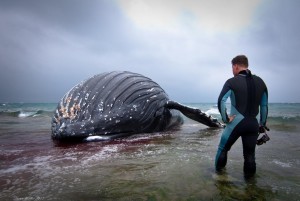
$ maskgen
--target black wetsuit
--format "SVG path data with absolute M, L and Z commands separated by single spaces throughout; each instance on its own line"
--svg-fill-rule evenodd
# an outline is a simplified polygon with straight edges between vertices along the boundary
M 259 125 L 265 126 L 268 113 L 268 93 L 267 88 L 264 82 L 260 77 L 251 74 L 250 69 L 242 71 L 236 76 L 226 81 L 218 99 L 218 108 L 223 120 L 227 124 L 223 133 L 222 134 L 215 162 L 216 170 L 220 170 L 227 165 L 227 153 L 238 138 L 241 136 L 243 145 L 244 165 L 244 174 L 253 174 L 256 172 L 255 151 L 256 142 L 258 135 Z M 228 123 L 229 119 L 226 110 L 226 101 L 230 96 L 231 104 L 231 109 L 230 116 L 235 115 L 234 121 Z M 256 117 L 260 111 L 260 120 L 259 124 Z

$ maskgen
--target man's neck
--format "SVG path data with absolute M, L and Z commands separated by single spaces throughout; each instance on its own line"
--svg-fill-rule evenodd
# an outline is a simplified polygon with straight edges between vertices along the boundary
M 241 71 L 245 71 L 246 70 L 247 72 L 248 68 L 243 66 L 239 66 L 238 71 L 239 74 Z
M 251 71 L 247 68 L 246 69 L 239 71 L 238 75 L 248 76 L 252 76 L 252 75 Z

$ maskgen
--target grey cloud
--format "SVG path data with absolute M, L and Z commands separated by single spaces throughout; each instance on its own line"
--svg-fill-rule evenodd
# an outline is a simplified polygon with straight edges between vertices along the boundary
M 278 65 L 279 67 L 287 64 L 298 65 L 298 59 L 300 55 L 299 51 L 300 49 L 300 42 L 299 38 L 300 32 L 300 28 L 298 24 L 298 19 L 300 19 L 300 14 L 298 10 L 300 3 L 299 1 L 289 1 L 283 2 L 279 0 L 271 1 L 266 1 L 264 6 L 257 12 L 255 19 L 255 23 L 251 32 L 246 35 L 247 40 L 249 41 L 256 50 L 252 50 L 259 52 L 262 56 L 261 60 L 269 59 L 276 66 Z M 248 45 L 248 43 L 244 45 Z
M 101 57 L 108 60 L 107 55 L 111 58 L 112 52 L 118 56 L 118 51 L 126 51 L 127 43 L 131 42 L 127 35 L 126 23 L 122 19 L 119 13 L 118 8 L 112 1 L 90 1 L 86 2 L 80 1 L 14 1 L 0 1 L 0 24 L 1 28 L 0 37 L 0 67 L 1 71 L 0 78 L 0 88 L 1 96 L 0 101 L 36 101 L 55 101 L 70 87 L 79 81 L 93 74 L 108 70 L 110 66 L 104 67 L 110 63 L 100 62 Z
M 300 97 L 292 91 L 297 91 L 296 86 L 287 83 L 299 83 L 297 76 L 299 63 L 299 29 L 296 22 L 299 17 L 297 0 L 284 3 L 278 0 L 272 2 L 268 1 L 256 12 L 253 25 L 238 33 L 232 34 L 218 34 L 211 36 L 186 30 L 186 35 L 175 35 L 165 32 L 155 32 L 139 30 L 123 14 L 116 1 L 81 1 L 77 0 L 51 1 L 33 1 L 1 0 L 0 5 L 0 95 L 0 102 L 6 101 L 57 102 L 66 91 L 80 81 L 94 74 L 112 70 L 128 70 L 144 74 L 160 84 L 172 98 L 184 102 L 215 102 L 225 80 L 231 76 L 230 61 L 232 57 L 239 53 L 244 53 L 249 56 L 251 66 L 255 72 L 265 78 L 270 90 L 271 101 L 300 101 Z M 288 73 L 284 71 L 286 65 L 289 69 Z

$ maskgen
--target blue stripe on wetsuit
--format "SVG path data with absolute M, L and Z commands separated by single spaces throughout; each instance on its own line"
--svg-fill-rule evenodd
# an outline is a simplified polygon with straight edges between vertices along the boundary
M 235 107 L 235 103 L 236 104 L 234 92 L 230 89 L 220 98 L 218 103 L 221 115 L 224 122 L 227 123 L 227 124 L 224 131 L 223 131 L 219 145 L 217 155 L 216 154 L 215 166 L 217 166 L 217 164 L 219 157 L 221 153 L 225 148 L 225 146 L 232 132 L 237 125 L 241 122 L 244 117 L 241 113 L 239 113 Z M 227 111 L 226 106 L 226 102 L 229 96 L 230 96 L 231 102 L 231 109 L 230 116 L 236 115 L 233 121 L 229 123 L 228 122 L 228 116 L 226 112 Z
M 261 125 L 265 126 L 266 124 L 266 122 L 268 114 L 268 96 L 267 92 L 264 92 L 264 93 L 261 100 L 260 105 L 260 125 Z
M 228 90 L 228 91 L 222 98 L 219 104 L 220 106 L 220 112 L 223 122 L 226 123 L 228 122 L 228 118 L 226 106 L 226 102 L 229 96 L 231 95 L 232 91 L 233 90 Z

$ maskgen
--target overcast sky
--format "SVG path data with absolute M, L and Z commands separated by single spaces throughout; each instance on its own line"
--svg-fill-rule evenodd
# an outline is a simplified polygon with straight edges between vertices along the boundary
M 300 18 L 300 1 L 296 0 L 225 0 L 94 0 L 89 1 L 75 0 L 53 0 L 49 1 L 31 0 L 0 0 L 0 102 L 57 102 L 68 90 L 79 82 L 95 74 L 116 70 L 137 72 L 149 77 L 161 85 L 172 99 L 183 103 L 202 102 L 216 102 L 224 82 L 232 76 L 230 59 L 239 54 L 244 54 L 248 56 L 251 70 L 265 80 L 269 90 L 269 102 L 300 102 L 300 28 L 299 24 Z

